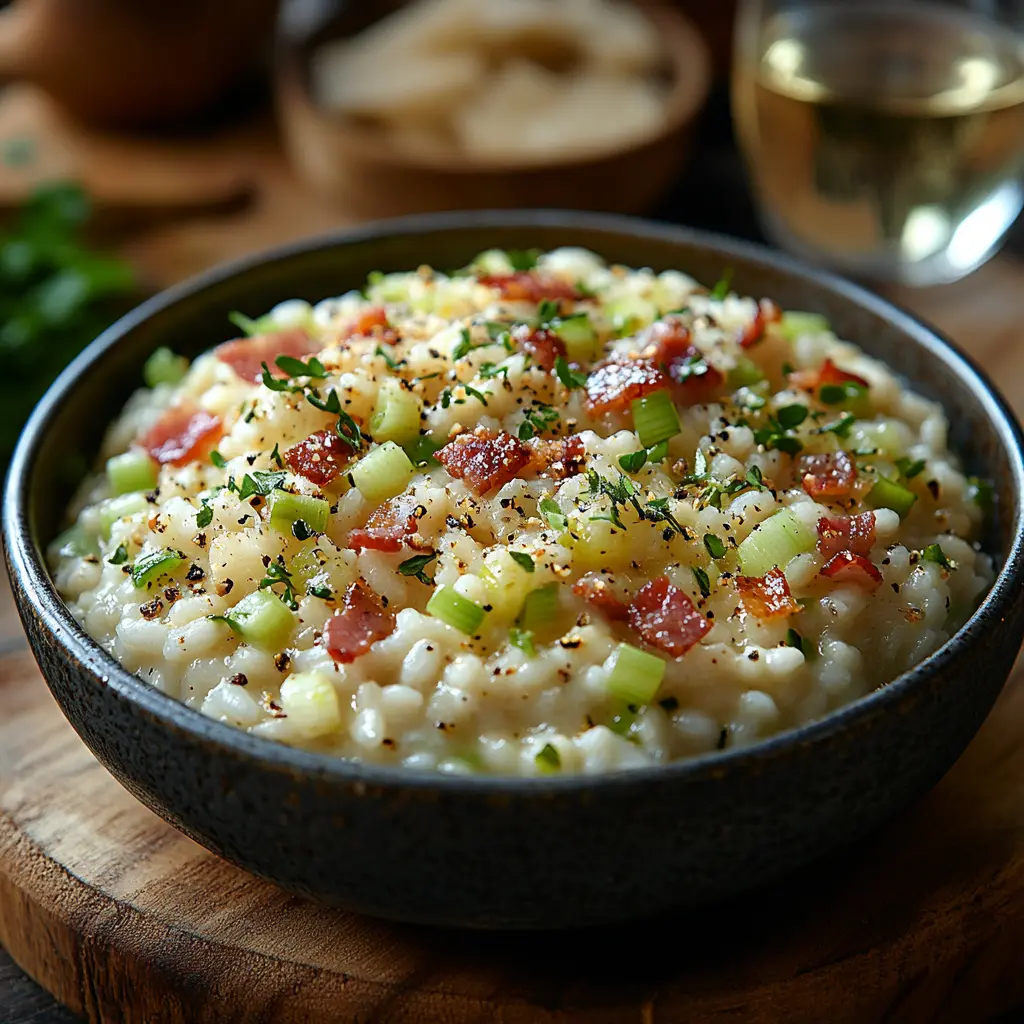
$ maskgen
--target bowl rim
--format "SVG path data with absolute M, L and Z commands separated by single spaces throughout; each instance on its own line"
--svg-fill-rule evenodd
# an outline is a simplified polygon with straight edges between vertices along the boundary
M 275 88 L 284 118 L 290 120 L 292 107 L 305 116 L 322 117 L 331 124 L 331 130 L 365 152 L 373 154 L 373 163 L 438 174 L 463 176 L 532 174 L 575 169 L 630 157 L 677 135 L 696 119 L 710 92 L 712 79 L 711 60 L 707 44 L 691 18 L 662 0 L 637 0 L 644 15 L 663 36 L 663 61 L 670 71 L 670 83 L 663 96 L 664 120 L 656 131 L 618 145 L 599 145 L 577 150 L 554 160 L 543 158 L 527 160 L 488 159 L 454 150 L 442 152 L 404 150 L 377 126 L 363 124 L 351 117 L 319 107 L 300 71 L 298 54 L 280 32 L 277 43 Z
M 938 332 L 902 308 L 857 285 L 760 245 L 708 232 L 626 216 L 555 210 L 489 210 L 424 214 L 375 221 L 281 245 L 214 266 L 150 298 L 107 328 L 62 371 L 33 411 L 18 441 L 5 482 L 2 506 L 3 543 L 12 586 L 21 617 L 34 616 L 58 646 L 103 685 L 172 732 L 263 767 L 328 783 L 393 789 L 436 790 L 527 798 L 608 787 L 694 782 L 720 777 L 726 770 L 758 769 L 795 749 L 816 745 L 894 709 L 954 659 L 961 646 L 979 641 L 986 620 L 1005 618 L 1024 584 L 1024 432 L 1005 399 L 973 359 Z M 100 363 L 128 334 L 155 314 L 251 270 L 311 253 L 386 239 L 406 238 L 413 243 L 425 236 L 473 230 L 496 230 L 510 227 L 602 231 L 631 238 L 710 249 L 727 261 L 735 259 L 795 276 L 888 321 L 933 356 L 945 362 L 979 401 L 1006 451 L 1013 481 L 1015 535 L 989 590 L 968 621 L 943 646 L 893 681 L 821 717 L 765 738 L 753 744 L 642 767 L 621 768 L 597 775 L 578 773 L 561 776 L 459 775 L 360 762 L 288 746 L 215 720 L 152 687 L 127 670 L 86 633 L 59 596 L 34 537 L 29 505 L 35 456 L 60 405 L 87 367 Z

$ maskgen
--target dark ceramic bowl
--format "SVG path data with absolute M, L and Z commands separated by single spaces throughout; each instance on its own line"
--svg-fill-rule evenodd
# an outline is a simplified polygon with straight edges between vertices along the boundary
M 138 798 L 206 847 L 298 893 L 375 915 L 422 922 L 493 927 L 548 927 L 609 922 L 714 900 L 769 880 L 869 831 L 939 779 L 973 737 L 1009 673 L 1024 632 L 1021 523 L 1024 468 L 1020 428 L 992 385 L 965 356 L 907 315 L 862 290 L 753 247 L 670 227 L 611 217 L 554 213 L 444 215 L 380 224 L 290 247 L 219 269 L 154 298 L 112 327 L 62 374 L 35 412 L 13 458 L 3 506 L 4 539 L 18 606 L 43 673 L 65 715 L 103 764 Z M 886 361 L 918 391 L 945 404 L 952 426 L 951 440 L 971 471 L 993 478 L 999 499 L 987 546 L 999 561 L 999 575 L 978 611 L 949 644 L 893 683 L 818 721 L 744 749 L 604 776 L 531 779 L 452 777 L 349 763 L 276 745 L 207 719 L 149 687 L 123 669 L 84 633 L 61 602 L 44 565 L 41 549 L 55 535 L 72 489 L 96 451 L 102 432 L 139 380 L 144 359 L 157 345 L 170 344 L 193 355 L 226 338 L 228 310 L 260 311 L 287 297 L 322 298 L 362 284 L 369 270 L 462 265 L 484 247 L 550 247 L 580 244 L 625 264 L 681 268 L 708 282 L 731 265 L 736 289 L 828 315 L 838 332 Z

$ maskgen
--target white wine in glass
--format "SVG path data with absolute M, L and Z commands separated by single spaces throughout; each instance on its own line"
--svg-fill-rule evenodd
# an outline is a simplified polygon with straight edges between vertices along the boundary
M 905 0 L 825 0 L 821 2 L 743 0 L 738 15 L 733 87 L 734 118 L 765 229 L 775 241 L 809 259 L 858 275 L 917 285 L 940 284 L 965 276 L 993 253 L 1024 202 L 1024 0 L 980 0 L 960 3 Z

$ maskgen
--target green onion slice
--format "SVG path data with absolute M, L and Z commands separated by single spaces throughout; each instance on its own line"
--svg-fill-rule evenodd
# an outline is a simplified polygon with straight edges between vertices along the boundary
M 426 611 L 446 624 L 468 635 L 475 634 L 483 622 L 487 614 L 482 607 L 459 594 L 449 586 L 443 585 L 435 590 L 427 604 Z

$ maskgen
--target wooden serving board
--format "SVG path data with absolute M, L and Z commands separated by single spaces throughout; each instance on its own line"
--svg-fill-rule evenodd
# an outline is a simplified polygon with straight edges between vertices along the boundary
M 729 1021 L 740 1022 L 980 1020 L 1024 1001 L 1024 672 L 1018 673 L 969 751 L 940 785 L 903 818 L 869 840 L 772 890 L 712 911 L 594 932 L 513 934 L 451 932 L 392 924 L 319 908 L 248 875 L 203 850 L 141 806 L 96 762 L 58 711 L 26 650 L 19 645 L 0 659 L 0 942 L 22 967 L 82 1017 L 96 1022 L 315 1022 L 580 1024 Z

